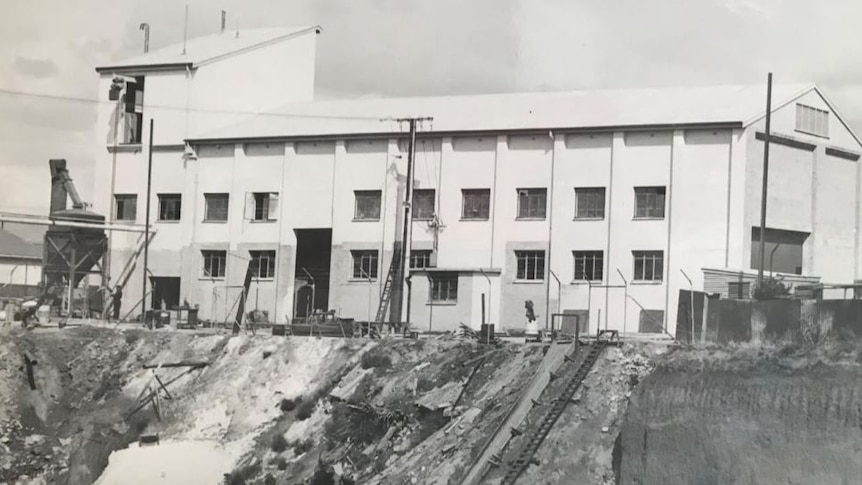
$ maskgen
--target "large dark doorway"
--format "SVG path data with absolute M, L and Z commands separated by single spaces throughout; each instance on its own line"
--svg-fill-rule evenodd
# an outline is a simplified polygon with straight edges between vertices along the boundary
M 332 229 L 295 229 L 297 244 L 295 276 L 295 298 L 294 318 L 304 318 L 316 310 L 328 311 L 329 297 Z
M 164 309 L 170 309 L 179 306 L 180 294 L 180 277 L 151 277 L 152 288 L 151 299 L 152 309 L 162 309 L 164 303 Z

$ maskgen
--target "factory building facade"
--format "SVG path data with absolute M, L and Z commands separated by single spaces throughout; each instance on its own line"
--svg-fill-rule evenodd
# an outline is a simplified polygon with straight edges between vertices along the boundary
M 153 286 L 146 305 L 171 307 L 183 300 L 199 305 L 202 319 L 232 321 L 250 262 L 254 269 L 244 308 L 267 311 L 270 321 L 285 323 L 317 309 L 360 320 L 374 320 L 402 239 L 405 207 L 410 213 L 409 287 L 396 321 L 410 321 L 417 330 L 452 331 L 461 323 L 477 328 L 484 318 L 504 329 L 523 330 L 529 305 L 542 325 L 552 324 L 551 314 L 566 314 L 592 332 L 598 326 L 632 332 L 675 332 L 678 290 L 722 287 L 730 297 L 746 297 L 752 288 L 735 274 L 757 268 L 766 86 L 735 86 L 313 102 L 313 27 L 276 36 L 201 39 L 199 49 L 210 55 L 177 62 L 170 49 L 101 69 L 100 96 L 107 100 L 118 76 L 134 82 L 123 93 L 145 86 L 136 103 L 106 102 L 99 119 L 102 129 L 119 119 L 144 128 L 135 139 L 121 129 L 111 131 L 99 164 L 97 210 L 127 224 L 144 224 L 148 156 L 152 155 L 151 225 L 156 229 L 148 257 Z M 816 86 L 778 84 L 774 89 L 766 241 L 769 273 L 817 277 L 829 283 L 850 283 L 859 277 L 860 142 Z M 111 276 L 121 275 L 142 239 L 139 233 L 113 233 Z M 266 63 L 286 70 L 273 77 L 285 83 L 265 100 L 244 66 Z M 409 138 L 403 118 L 432 118 L 418 123 L 411 204 L 405 204 Z M 129 272 L 124 309 L 131 309 L 142 292 L 140 267 Z M 150 155 L 146 146 L 149 118 L 154 119 L 154 147 Z M 237 50 L 236 39 L 257 39 Z M 275 61 L 293 55 L 296 62 Z

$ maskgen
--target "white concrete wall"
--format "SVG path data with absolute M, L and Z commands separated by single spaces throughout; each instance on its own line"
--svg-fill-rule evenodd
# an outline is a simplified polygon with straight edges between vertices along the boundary
M 859 162 L 826 154 L 826 147 L 836 148 L 859 154 L 861 148 L 834 114 L 830 113 L 829 137 L 820 137 L 795 130 L 796 103 L 831 111 L 828 105 L 814 90 L 795 101 L 775 110 L 771 122 L 771 134 L 815 145 L 813 149 L 785 145 L 778 142 L 771 143 L 767 203 L 766 227 L 811 233 L 803 247 L 803 275 L 821 276 L 824 283 L 850 283 L 859 276 L 860 267 L 858 229 L 860 222 L 859 199 L 860 179 Z M 765 131 L 765 120 L 760 120 L 746 130 L 746 185 L 744 222 L 741 236 L 746 247 L 737 267 L 746 268 L 750 266 L 751 252 L 759 250 L 751 241 L 751 227 L 759 227 L 764 141 L 755 139 L 755 133 Z
M 26 260 L 12 260 L 4 258 L 0 258 L 0 286 L 5 284 L 26 285 L 37 285 L 41 280 L 41 262 Z

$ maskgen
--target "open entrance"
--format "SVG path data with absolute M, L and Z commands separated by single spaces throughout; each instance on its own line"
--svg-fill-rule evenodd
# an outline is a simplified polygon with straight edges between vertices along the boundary
M 171 309 L 179 306 L 180 300 L 180 277 L 155 277 L 151 277 L 152 289 L 151 298 L 152 296 L 151 308 L 156 309 Z
M 294 311 L 293 311 L 294 318 L 305 318 L 316 310 L 328 312 L 332 233 L 332 229 L 295 229 L 297 244 L 295 276 Z

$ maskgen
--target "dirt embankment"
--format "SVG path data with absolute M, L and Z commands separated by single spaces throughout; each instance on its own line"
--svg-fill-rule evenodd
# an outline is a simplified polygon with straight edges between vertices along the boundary
M 760 348 L 752 346 L 681 351 L 670 354 L 635 392 L 620 437 L 620 484 L 749 484 L 753 485 L 804 484 L 842 485 L 859 482 L 862 475 L 862 360 L 857 348 L 839 348 L 824 344 L 816 348 L 786 347 Z
M 61 331 L 2 331 L 0 338 L 0 483 L 90 484 L 189 483 L 185 459 L 212 472 L 205 482 L 238 484 L 348 483 L 443 483 L 457 479 L 531 377 L 542 357 L 542 347 L 508 345 L 498 349 L 459 341 L 369 341 L 365 340 L 202 335 L 127 330 L 123 332 L 89 328 L 68 328 Z M 150 405 L 129 416 L 144 389 L 157 387 L 156 374 L 169 388 L 159 393 L 160 415 Z M 184 361 L 207 361 L 210 365 L 194 370 L 186 368 L 143 369 L 144 364 Z M 158 434 L 161 445 L 136 447 L 140 434 Z M 24 360 L 24 354 L 32 362 L 32 388 Z M 112 456 L 110 452 L 129 447 Z

